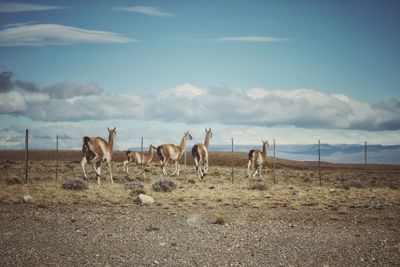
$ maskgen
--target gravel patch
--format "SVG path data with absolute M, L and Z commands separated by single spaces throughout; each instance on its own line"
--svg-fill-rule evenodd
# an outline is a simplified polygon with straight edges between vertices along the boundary
M 400 261 L 399 247 L 399 222 L 386 214 L 387 210 L 365 209 L 346 214 L 309 209 L 295 210 L 282 209 L 268 210 L 218 207 L 214 210 L 198 207 L 195 212 L 190 208 L 179 208 L 167 211 L 160 206 L 136 206 L 56 205 L 43 208 L 39 208 L 33 205 L 11 204 L 0 204 L 0 219 L 2 223 L 0 230 L 0 266 L 24 266 L 41 265 L 64 266 L 92 265 L 130 266 L 280 266 L 398 266 Z M 224 224 L 212 224 L 221 213 L 224 217 Z

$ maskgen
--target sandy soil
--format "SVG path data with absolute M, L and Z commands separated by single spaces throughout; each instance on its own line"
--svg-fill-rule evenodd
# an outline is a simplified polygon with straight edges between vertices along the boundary
M 270 161 L 264 169 L 262 180 L 246 178 L 246 154 L 237 153 L 234 157 L 234 179 L 232 183 L 230 153 L 212 153 L 209 174 L 204 182 L 197 180 L 190 158 L 180 177 L 173 177 L 179 186 L 171 192 L 155 192 L 151 185 L 162 176 L 157 162 L 148 166 L 143 190 L 138 190 L 125 185 L 136 179 L 133 174 L 140 169 L 136 166 L 130 166 L 131 172 L 127 177 L 122 171 L 123 152 L 117 153 L 113 167 L 116 183 L 110 184 L 106 167 L 102 173 L 102 185 L 98 186 L 90 166 L 86 168 L 90 177 L 88 189 L 80 191 L 63 190 L 61 184 L 82 176 L 79 164 L 80 153 L 76 151 L 59 152 L 58 176 L 56 181 L 55 152 L 43 151 L 30 152 L 28 184 L 24 184 L 23 165 L 23 152 L 12 152 L 2 151 L 0 155 L 0 222 L 0 266 L 65 265 L 152 266 L 278 266 L 398 266 L 400 262 L 400 167 L 396 165 L 369 165 L 366 170 L 363 165 L 340 165 L 324 163 L 322 170 L 323 185 L 319 186 L 318 168 L 316 162 L 297 162 L 278 159 L 276 164 L 275 181 Z M 135 200 L 141 191 L 155 198 L 155 205 L 141 206 Z M 22 200 L 28 194 L 33 200 Z

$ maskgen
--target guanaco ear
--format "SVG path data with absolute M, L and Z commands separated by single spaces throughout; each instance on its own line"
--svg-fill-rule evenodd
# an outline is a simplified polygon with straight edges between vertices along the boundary
M 114 127 L 113 131 L 117 130 L 116 129 L 116 127 Z
M 208 131 L 205 127 L 205 131 L 207 132 Z
M 107 130 L 110 131 L 109 127 L 107 127 Z

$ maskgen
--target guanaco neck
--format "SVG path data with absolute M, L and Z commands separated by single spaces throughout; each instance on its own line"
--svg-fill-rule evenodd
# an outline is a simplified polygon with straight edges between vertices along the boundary
M 148 154 L 149 154 L 148 162 L 152 161 L 154 150 L 152 146 L 150 146 Z
M 207 151 L 209 146 L 210 132 L 207 132 L 206 135 L 205 139 L 204 144 L 207 149 Z
M 184 135 L 184 137 L 182 139 L 180 146 L 179 145 L 180 150 L 180 154 L 181 156 L 184 152 L 186 148 L 186 143 L 187 135 Z
M 266 143 L 263 143 L 263 148 L 262 155 L 264 162 L 267 156 L 267 150 Z
M 110 132 L 109 135 L 109 139 L 108 143 L 110 148 L 110 152 L 114 151 L 113 150 L 113 145 L 115 136 L 113 132 Z

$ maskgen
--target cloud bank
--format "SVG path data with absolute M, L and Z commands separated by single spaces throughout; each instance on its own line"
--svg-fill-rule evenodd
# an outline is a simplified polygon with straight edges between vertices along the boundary
M 39 46 L 62 45 L 81 43 L 124 43 L 135 42 L 136 40 L 117 33 L 102 31 L 98 31 L 90 30 L 74 27 L 55 24 L 16 24 L 12 25 L 7 25 L 0 30 L 0 46 L 4 47 L 11 46 Z
M 14 13 L 19 12 L 38 11 L 42 11 L 58 9 L 62 9 L 64 7 L 54 6 L 42 5 L 27 3 L 6 2 L 2 2 L 1 4 L 0 2 L 0 13 Z
M 119 94 L 106 94 L 97 84 L 93 83 L 82 85 L 65 82 L 43 87 L 30 82 L 18 80 L 13 82 L 11 72 L 3 72 L 0 76 L 0 97 L 0 113 L 24 116 L 36 121 L 55 122 L 67 122 L 89 120 L 122 119 L 132 119 L 193 124 L 216 123 L 227 125 L 257 126 L 261 127 L 290 126 L 312 129 L 316 128 L 327 129 L 364 130 L 372 131 L 400 129 L 400 101 L 396 99 L 386 99 L 371 105 L 351 99 L 344 95 L 330 95 L 308 89 L 299 89 L 287 91 L 274 91 L 261 88 L 255 88 L 243 90 L 226 87 L 217 87 L 206 89 L 187 84 L 164 90 L 152 95 L 142 96 Z
M 132 7 L 117 7 L 113 9 L 115 10 L 129 12 L 138 13 L 146 15 L 161 17 L 170 17 L 175 16 L 174 14 L 164 11 L 157 7 L 149 6 L 136 6 Z
M 221 42 L 277 42 L 288 41 L 291 39 L 284 38 L 280 38 L 269 36 L 229 36 L 227 37 L 223 37 L 217 38 L 214 40 Z

